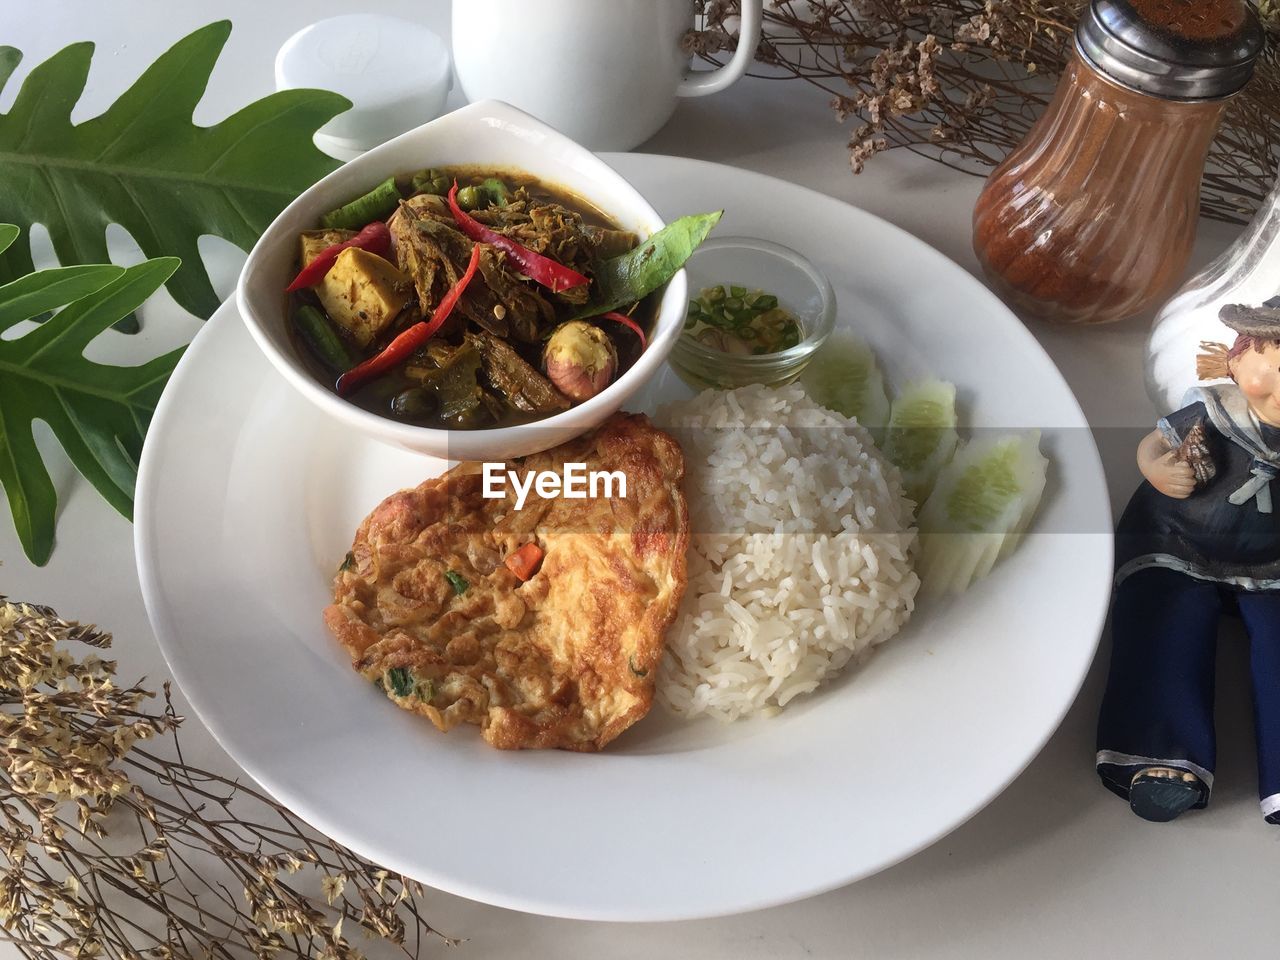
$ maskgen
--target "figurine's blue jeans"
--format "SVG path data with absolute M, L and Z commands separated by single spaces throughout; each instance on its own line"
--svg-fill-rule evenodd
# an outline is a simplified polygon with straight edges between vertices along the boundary
M 1215 759 L 1213 711 L 1216 640 L 1221 618 L 1233 595 L 1248 633 L 1258 756 L 1259 788 L 1264 816 L 1279 820 L 1280 808 L 1280 591 L 1244 591 L 1201 580 L 1164 568 L 1149 568 L 1130 575 L 1118 585 L 1112 615 L 1113 646 L 1110 673 L 1099 721 L 1097 770 L 1107 788 L 1126 798 L 1134 772 L 1151 765 L 1167 766 L 1195 773 L 1206 785 L 1199 807 L 1206 805 L 1212 784 Z

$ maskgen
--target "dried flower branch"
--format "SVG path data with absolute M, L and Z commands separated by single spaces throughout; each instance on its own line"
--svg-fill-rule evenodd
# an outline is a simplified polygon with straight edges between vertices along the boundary
M 876 153 L 902 147 L 968 173 L 984 174 L 1020 142 L 1047 102 L 1071 51 L 1072 31 L 1086 0 L 938 0 L 766 0 L 765 28 L 756 59 L 765 67 L 755 75 L 803 79 L 827 93 L 838 121 L 855 123 L 849 142 L 851 166 L 856 174 Z M 1269 192 L 1280 147 L 1280 55 L 1273 41 L 1263 53 L 1253 81 L 1231 104 L 1211 151 L 1202 191 L 1202 214 L 1225 222 L 1245 222 Z M 705 27 L 687 37 L 688 49 L 719 65 L 736 29 L 739 0 L 707 0 L 703 4 Z M 1255 4 L 1271 37 L 1280 36 L 1280 1 L 1264 0 Z
M 157 958 L 313 957 L 354 960 L 363 956 L 350 939 L 356 930 L 394 945 L 406 957 L 416 958 L 428 937 L 441 938 L 420 913 L 421 885 L 385 870 L 310 830 L 279 804 L 251 788 L 185 763 L 175 734 L 183 719 L 174 713 L 165 684 L 163 712 L 148 711 L 144 703 L 154 695 L 139 685 L 121 687 L 115 680 L 116 664 L 90 652 L 79 658 L 66 645 L 107 648 L 112 637 L 92 626 L 62 620 L 48 608 L 10 602 L 0 595 L 0 848 L 7 866 L 0 878 L 0 934 L 29 958 Z M 169 738 L 172 758 L 140 748 L 141 741 Z

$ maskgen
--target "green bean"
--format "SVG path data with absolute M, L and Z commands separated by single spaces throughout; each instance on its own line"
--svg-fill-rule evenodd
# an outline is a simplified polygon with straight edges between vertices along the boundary
M 735 285 L 729 286 L 729 291 L 732 297 L 737 298 L 745 297 L 748 291 L 745 287 Z
M 372 222 L 389 216 L 396 208 L 401 198 L 401 194 L 394 177 L 390 177 L 370 191 L 345 205 L 326 214 L 321 220 L 322 226 L 328 229 L 348 229 L 357 230 Z
M 294 313 L 294 323 L 301 336 L 316 357 L 332 372 L 344 372 L 355 365 L 355 361 L 350 352 L 331 322 L 318 308 L 305 304 Z

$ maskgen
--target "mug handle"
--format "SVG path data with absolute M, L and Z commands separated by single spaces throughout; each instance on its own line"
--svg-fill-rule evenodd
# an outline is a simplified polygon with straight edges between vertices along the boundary
M 744 74 L 753 60 L 760 39 L 761 31 L 763 0 L 740 0 L 740 21 L 737 46 L 732 59 L 725 65 L 714 70 L 688 73 L 677 88 L 678 97 L 698 97 L 718 92 L 728 87 Z

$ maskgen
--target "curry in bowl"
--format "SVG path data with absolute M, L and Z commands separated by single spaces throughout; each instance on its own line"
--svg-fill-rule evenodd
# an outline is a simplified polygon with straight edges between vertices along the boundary
M 287 289 L 291 337 L 311 372 L 340 396 L 364 409 L 406 423 L 451 430 L 503 427 L 553 416 L 604 391 L 642 355 L 656 316 L 657 291 L 673 276 L 719 218 L 719 213 L 684 218 L 643 240 L 580 197 L 524 173 L 468 166 L 430 169 L 391 178 L 328 214 L 298 238 L 299 272 Z

